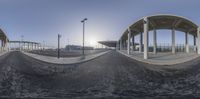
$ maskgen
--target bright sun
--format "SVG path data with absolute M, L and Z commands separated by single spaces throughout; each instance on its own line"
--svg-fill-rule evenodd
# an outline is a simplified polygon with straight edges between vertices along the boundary
M 96 46 L 97 45 L 97 41 L 94 39 L 90 39 L 89 41 L 89 45 L 92 46 Z

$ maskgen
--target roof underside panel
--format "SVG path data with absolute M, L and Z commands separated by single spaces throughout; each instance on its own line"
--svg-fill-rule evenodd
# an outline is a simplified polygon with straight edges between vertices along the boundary
M 0 29 L 0 39 L 6 41 L 4 40 L 8 39 L 4 32 Z

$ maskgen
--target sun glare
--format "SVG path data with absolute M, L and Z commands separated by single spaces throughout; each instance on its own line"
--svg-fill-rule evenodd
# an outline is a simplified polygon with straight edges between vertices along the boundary
M 97 45 L 97 40 L 95 39 L 90 39 L 89 41 L 89 45 L 94 47 L 95 46 Z

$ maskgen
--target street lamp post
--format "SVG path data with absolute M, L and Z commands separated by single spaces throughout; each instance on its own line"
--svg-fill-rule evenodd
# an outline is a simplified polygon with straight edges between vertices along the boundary
M 68 37 L 67 41 L 68 48 L 67 49 L 69 53 L 71 49 L 70 50 L 69 38 Z
M 22 35 L 21 34 L 21 39 L 20 50 L 24 50 L 23 49 L 24 44 L 23 46 L 23 40 L 24 36 Z
M 58 60 L 60 57 L 60 40 L 61 36 L 62 35 L 58 34 Z
M 84 34 L 85 30 L 85 21 L 88 19 L 86 18 L 85 18 L 80 22 L 83 23 L 83 43 L 82 52 L 83 56 L 85 54 L 84 51 L 85 47 L 84 49 L 84 45 L 85 39 L 84 41 L 85 37 L 84 39 L 85 32 Z
M 43 49 L 42 50 L 46 49 L 45 48 L 45 41 L 43 39 Z

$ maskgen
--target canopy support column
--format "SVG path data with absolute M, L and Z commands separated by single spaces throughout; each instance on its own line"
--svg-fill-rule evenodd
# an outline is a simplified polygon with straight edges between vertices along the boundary
M 141 31 L 140 36 L 140 41 L 139 48 L 139 52 L 142 52 L 143 40 L 143 36 Z
M 197 42 L 198 46 L 198 50 L 197 48 L 198 52 L 197 50 L 198 54 L 200 54 L 200 27 L 198 27 L 197 32 L 198 44 Z
M 175 54 L 175 29 L 173 27 L 172 32 L 172 54 Z
M 132 35 L 132 50 L 134 53 L 135 49 L 135 37 L 136 36 Z
M 122 50 L 122 39 L 120 39 L 120 50 Z
M 186 53 L 189 53 L 189 48 L 188 39 L 189 33 L 187 31 L 185 34 L 185 45 Z
M 28 50 L 30 50 L 30 43 L 28 43 Z
M 129 27 L 128 30 L 128 39 L 127 44 L 128 42 L 127 49 L 127 53 L 129 56 L 130 52 L 130 39 L 131 31 Z
M 33 43 L 30 43 L 31 50 L 33 50 Z
M 3 40 L 1 40 L 1 52 L 3 52 Z
M 157 36 L 156 29 L 154 29 L 153 36 L 153 53 L 156 54 L 157 52 Z
M 144 45 L 144 59 L 148 59 L 148 18 L 146 17 L 145 16 L 143 20 L 144 24 L 143 22 L 144 28 L 144 33 L 143 37 Z
M 196 52 L 196 37 L 194 35 L 193 37 L 194 43 L 193 41 L 194 45 L 194 52 Z
M 21 42 L 20 44 L 21 40 L 19 43 L 19 49 L 21 52 Z

